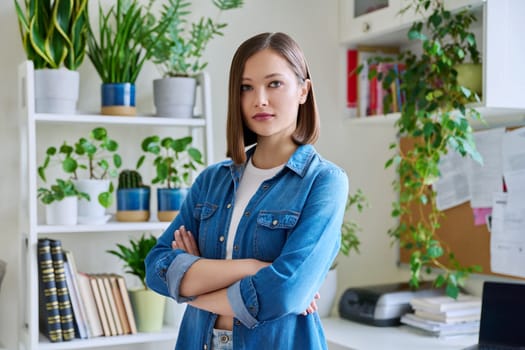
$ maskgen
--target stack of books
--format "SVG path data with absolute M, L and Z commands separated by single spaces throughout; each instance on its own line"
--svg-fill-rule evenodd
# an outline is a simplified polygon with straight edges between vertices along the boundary
M 60 240 L 41 238 L 38 242 L 39 286 L 39 312 L 40 330 L 52 342 L 70 341 L 76 338 L 84 339 L 102 336 L 112 336 L 137 333 L 136 324 L 125 281 L 122 275 L 114 274 L 89 274 L 78 271 L 72 253 L 64 249 Z
M 460 294 L 456 300 L 447 296 L 415 298 L 410 301 L 413 311 L 402 316 L 401 322 L 427 334 L 440 337 L 447 336 L 478 333 L 481 313 L 481 298 L 475 296 Z

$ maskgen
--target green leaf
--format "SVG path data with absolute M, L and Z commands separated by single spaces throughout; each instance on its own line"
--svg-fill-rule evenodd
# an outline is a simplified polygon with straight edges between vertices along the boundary
M 448 296 L 452 298 L 457 299 L 458 296 L 460 291 L 458 285 L 454 283 L 449 280 L 449 281 L 446 286 L 445 293 Z
M 438 242 L 434 242 L 429 246 L 427 252 L 429 256 L 430 257 L 436 259 L 442 256 L 443 256 L 443 250 L 441 246 L 440 246 Z

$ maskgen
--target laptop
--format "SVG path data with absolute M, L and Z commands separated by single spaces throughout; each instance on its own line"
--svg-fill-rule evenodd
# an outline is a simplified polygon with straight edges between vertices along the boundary
M 482 303 L 478 344 L 471 346 L 463 350 L 492 350 L 521 349 L 525 350 L 525 284 L 496 282 L 485 281 L 483 286 Z

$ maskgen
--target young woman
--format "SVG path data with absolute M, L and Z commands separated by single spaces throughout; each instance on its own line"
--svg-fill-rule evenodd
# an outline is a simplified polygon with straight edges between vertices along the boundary
M 262 33 L 247 40 L 235 51 L 230 70 L 227 133 L 228 160 L 208 167 L 197 177 L 178 215 L 160 238 L 146 259 L 148 285 L 157 292 L 188 304 L 181 326 L 176 347 L 181 350 L 206 349 L 243 349 L 318 350 L 327 348 L 321 324 L 316 310 L 315 298 L 328 270 L 340 247 L 341 228 L 348 191 L 348 179 L 345 172 L 319 155 L 312 145 L 319 136 L 319 120 L 309 70 L 302 51 L 293 39 L 282 33 Z

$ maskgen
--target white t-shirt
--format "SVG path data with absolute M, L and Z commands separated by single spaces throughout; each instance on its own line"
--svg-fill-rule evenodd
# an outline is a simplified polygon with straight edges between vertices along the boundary
M 239 187 L 235 195 L 235 203 L 232 215 L 227 238 L 226 255 L 227 260 L 232 258 L 233 248 L 236 232 L 245 209 L 250 200 L 260 186 L 264 181 L 273 177 L 284 167 L 284 164 L 274 168 L 268 169 L 264 169 L 256 168 L 253 164 L 251 158 L 250 158 L 239 184 Z

